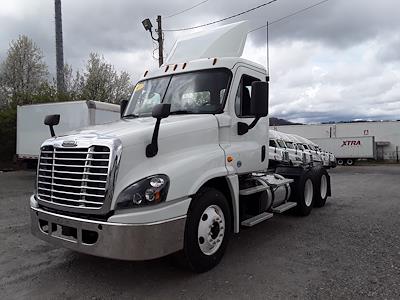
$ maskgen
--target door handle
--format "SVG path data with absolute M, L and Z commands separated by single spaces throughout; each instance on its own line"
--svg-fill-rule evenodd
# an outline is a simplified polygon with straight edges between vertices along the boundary
M 266 147 L 264 144 L 261 148 L 261 162 L 264 162 L 266 154 Z

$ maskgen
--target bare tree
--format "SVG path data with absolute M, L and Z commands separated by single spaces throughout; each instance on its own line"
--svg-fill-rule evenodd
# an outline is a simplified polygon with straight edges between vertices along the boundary
M 0 67 L 0 81 L 2 93 L 6 95 L 8 101 L 15 101 L 19 104 L 26 103 L 30 103 L 31 99 L 30 96 L 38 91 L 42 85 L 47 83 L 48 69 L 43 60 L 43 56 L 42 52 L 33 41 L 23 34 L 16 40 L 11 42 L 7 53 L 7 57 Z

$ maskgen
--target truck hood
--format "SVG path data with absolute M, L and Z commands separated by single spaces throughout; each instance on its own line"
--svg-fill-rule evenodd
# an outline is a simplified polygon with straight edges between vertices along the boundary
M 120 139 L 124 147 L 140 144 L 146 144 L 150 143 L 154 129 L 156 119 L 149 117 L 142 117 L 144 118 L 124 119 L 114 122 L 101 125 L 96 125 L 72 131 L 60 137 L 62 138 L 68 136 L 72 138 L 83 138 L 87 139 L 94 138 L 116 138 Z M 201 131 L 215 126 L 216 118 L 212 115 L 207 115 L 176 115 L 163 119 L 161 122 L 159 134 L 159 141 L 175 135 L 181 135 L 183 136 L 191 132 Z

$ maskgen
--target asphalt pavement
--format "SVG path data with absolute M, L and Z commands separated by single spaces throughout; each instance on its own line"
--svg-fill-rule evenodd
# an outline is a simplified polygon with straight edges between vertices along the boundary
M 0 299 L 203 299 L 267 299 L 271 298 L 292 299 L 363 299 L 367 298 L 386 299 L 400 299 L 400 165 L 395 165 L 339 167 L 330 172 L 332 180 L 332 195 L 324 208 L 314 209 L 309 217 L 298 217 L 290 213 L 277 216 L 252 228 L 244 229 L 231 240 L 224 258 L 216 268 L 204 274 L 193 274 L 174 265 L 169 257 L 145 262 L 127 262 L 94 257 L 55 247 L 35 238 L 30 234 L 29 213 L 29 197 L 33 191 L 34 173 L 25 171 L 0 173 Z

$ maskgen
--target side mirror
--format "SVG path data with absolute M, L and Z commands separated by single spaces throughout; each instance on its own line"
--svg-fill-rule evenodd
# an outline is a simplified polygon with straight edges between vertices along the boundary
M 250 108 L 251 114 L 255 116 L 255 118 L 252 123 L 248 125 L 248 123 L 238 122 L 238 135 L 244 135 L 258 123 L 259 119 L 268 115 L 268 97 L 269 83 L 262 81 L 252 81 L 251 96 L 251 106 Z
M 154 106 L 152 110 L 152 117 L 158 119 L 167 118 L 170 114 L 170 112 L 171 104 L 162 103 Z
M 170 115 L 171 104 L 162 103 L 153 107 L 152 112 L 152 116 L 157 119 L 153 133 L 152 139 L 151 143 L 147 145 L 146 150 L 146 157 L 154 157 L 158 152 L 158 136 L 161 119 L 166 118 Z
M 120 117 L 122 118 L 126 109 L 127 106 L 129 102 L 129 100 L 121 100 L 120 105 Z
M 49 126 L 51 135 L 53 138 L 55 135 L 55 134 L 53 126 L 58 125 L 60 120 L 60 115 L 58 114 L 54 114 L 56 115 L 47 115 L 44 120 L 44 125 L 45 125 Z
M 260 81 L 255 81 L 252 83 L 251 96 L 251 113 L 257 117 L 260 118 L 260 117 L 264 117 L 268 115 L 268 106 L 269 102 L 268 95 L 269 86 L 268 82 Z

